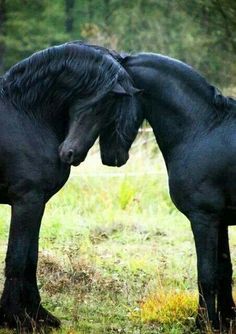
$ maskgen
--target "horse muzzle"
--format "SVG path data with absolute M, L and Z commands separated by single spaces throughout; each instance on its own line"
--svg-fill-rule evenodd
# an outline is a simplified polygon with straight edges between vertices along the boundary
M 61 145 L 59 148 L 59 155 L 62 162 L 67 164 L 70 165 L 77 166 L 82 162 L 84 161 L 87 155 L 87 152 L 77 152 L 75 149 L 71 148 L 67 148 L 63 146 L 65 145 Z
M 126 163 L 129 158 L 129 156 L 128 152 L 122 150 L 122 151 L 115 152 L 115 154 L 112 154 L 112 152 L 107 152 L 105 153 L 101 152 L 101 159 L 103 164 L 109 166 L 116 167 L 120 167 Z

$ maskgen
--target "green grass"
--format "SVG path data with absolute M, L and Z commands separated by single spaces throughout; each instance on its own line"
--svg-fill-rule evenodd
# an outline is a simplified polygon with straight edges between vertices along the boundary
M 39 284 L 43 303 L 48 309 L 62 320 L 62 328 L 56 333 L 67 334 L 109 334 L 113 333 L 136 334 L 170 334 L 195 333 L 194 318 L 196 311 L 196 263 L 193 239 L 189 224 L 185 217 L 175 209 L 169 198 L 165 168 L 161 156 L 156 151 L 156 146 L 152 144 L 151 135 L 148 134 L 139 139 L 131 154 L 130 163 L 120 169 L 112 169 L 101 165 L 98 154 L 92 152 L 84 164 L 72 171 L 72 176 L 64 188 L 48 203 L 42 226 L 40 239 Z M 10 209 L 3 206 L 0 211 L 0 256 L 2 272 L 3 268 L 9 224 Z M 236 234 L 232 233 L 231 239 L 233 255 L 236 249 Z M 143 139 L 151 141 L 148 145 L 142 143 Z M 1 288 L 3 283 L 3 273 L 0 277 Z

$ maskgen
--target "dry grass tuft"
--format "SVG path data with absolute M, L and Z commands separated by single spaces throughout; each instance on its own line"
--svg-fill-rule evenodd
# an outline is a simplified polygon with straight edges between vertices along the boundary
M 124 285 L 118 279 L 111 277 L 105 277 L 99 272 L 95 266 L 93 266 L 81 258 L 78 262 L 78 257 L 73 256 L 73 252 L 67 254 L 67 263 L 60 263 L 58 257 L 53 256 L 50 252 L 41 252 L 39 259 L 39 267 L 38 272 L 40 281 L 43 288 L 50 297 L 58 293 L 67 293 L 77 297 L 82 302 L 87 293 L 91 292 L 92 288 L 97 290 L 95 291 L 103 293 L 105 292 L 121 293 Z
M 40 280 L 44 290 L 48 293 L 49 296 L 55 295 L 57 293 L 63 293 L 68 292 L 71 290 L 84 290 L 88 291 L 92 288 L 93 283 L 99 279 L 99 275 L 93 267 L 82 261 L 78 262 L 70 262 L 70 264 L 60 263 L 58 259 L 51 254 L 45 252 L 40 254 L 39 264 L 39 268 L 38 272 Z
M 164 325 L 169 325 L 172 323 L 184 323 L 190 319 L 196 316 L 197 304 L 197 294 L 184 291 L 164 291 L 162 288 L 159 292 L 153 293 L 147 296 L 144 300 L 140 302 L 140 307 L 132 313 L 132 317 L 137 317 L 143 322 L 155 322 Z

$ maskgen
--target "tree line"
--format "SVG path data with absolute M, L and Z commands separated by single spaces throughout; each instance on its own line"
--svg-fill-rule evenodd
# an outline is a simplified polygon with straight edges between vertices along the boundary
M 184 61 L 198 69 L 212 82 L 222 87 L 226 87 L 236 84 L 236 0 L 230 0 L 104 0 L 0 0 L 0 73 L 4 72 L 13 64 L 40 49 L 67 41 L 81 39 L 122 51 L 130 52 L 149 51 L 166 54 Z

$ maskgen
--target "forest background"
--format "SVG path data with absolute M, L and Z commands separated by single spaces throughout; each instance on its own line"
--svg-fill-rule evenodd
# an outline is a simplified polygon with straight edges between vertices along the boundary
M 201 72 L 212 82 L 223 88 L 236 84 L 236 0 L 230 0 L 128 0 L 57 0 L 53 1 L 43 0 L 0 0 L 0 73 L 6 71 L 10 66 L 38 50 L 70 40 L 85 40 L 118 50 L 127 52 L 150 51 L 165 54 L 179 59 L 193 66 Z

